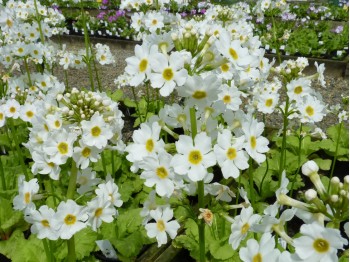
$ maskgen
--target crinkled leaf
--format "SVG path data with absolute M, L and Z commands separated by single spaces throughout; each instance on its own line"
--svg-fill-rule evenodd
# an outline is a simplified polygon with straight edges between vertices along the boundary
M 315 158 L 316 159 L 312 159 L 314 160 L 321 170 L 325 170 L 326 171 L 330 170 L 332 162 L 333 161 L 329 159 Z
M 214 259 L 222 260 L 226 260 L 234 256 L 236 252 L 236 251 L 233 250 L 231 245 L 228 243 L 228 239 L 226 237 L 224 240 L 218 241 L 213 241 L 209 244 L 209 248 L 210 252 Z

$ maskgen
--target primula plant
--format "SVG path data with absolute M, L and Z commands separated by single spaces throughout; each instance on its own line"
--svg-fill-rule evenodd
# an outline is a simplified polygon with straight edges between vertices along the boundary
M 133 7 L 132 26 L 142 43 L 135 45 L 135 55 L 127 58 L 125 72 L 114 81 L 119 88 L 131 88 L 134 99 L 124 98 L 121 90 L 106 93 L 102 87 L 96 64 L 107 65 L 116 61 L 108 46 L 100 44 L 91 45 L 88 33 L 87 17 L 80 2 L 85 49 L 74 53 L 50 45 L 49 36 L 66 31 L 59 26 L 64 19 L 56 9 L 46 8 L 36 1 L 22 2 L 8 1 L 0 10 L 0 25 L 3 32 L 0 59 L 2 65 L 0 119 L 1 133 L 0 182 L 0 253 L 15 261 L 93 261 L 99 257 L 123 261 L 135 261 L 147 247 L 160 248 L 171 244 L 176 248 L 187 249 L 191 257 L 198 261 L 346 261 L 348 255 L 348 215 L 349 175 L 335 172 L 336 163 L 348 160 L 347 97 L 342 105 L 326 105 L 315 87 L 328 88 L 324 76 L 325 65 L 315 62 L 316 74 L 308 75 L 303 72 L 310 62 L 304 57 L 278 62 L 267 60 L 260 38 L 255 36 L 248 5 L 242 3 L 231 6 L 208 5 L 205 15 L 184 18 L 166 13 L 162 8 L 175 3 L 157 1 L 139 6 L 137 1 L 124 1 L 120 6 Z M 66 73 L 69 68 L 86 69 L 90 80 L 90 87 L 71 87 L 67 74 L 64 83 L 50 73 L 59 65 Z M 119 101 L 128 107 L 135 129 L 129 142 L 123 136 L 124 115 L 121 111 Z M 262 15 L 271 7 L 285 9 L 286 2 L 262 0 L 254 11 Z M 327 114 L 333 114 L 338 123 L 324 131 L 317 126 Z M 281 125 L 273 128 L 268 126 L 270 118 L 278 118 Z M 136 94 L 141 89 L 146 95 L 139 99 Z M 23 25 L 29 29 L 22 35 Z

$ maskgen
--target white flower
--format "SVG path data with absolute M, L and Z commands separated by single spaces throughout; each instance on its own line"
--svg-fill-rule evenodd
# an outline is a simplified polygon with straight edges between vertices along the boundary
M 59 165 L 62 164 L 66 163 L 67 159 L 72 156 L 73 152 L 73 144 L 75 141 L 77 137 L 77 135 L 73 133 L 69 133 L 64 129 L 58 131 L 54 131 L 49 135 L 47 139 L 44 143 L 43 150 L 47 155 L 49 155 L 50 160 L 49 161 Z
M 55 214 L 54 210 L 45 205 L 44 205 L 39 208 L 39 210 L 31 209 L 30 209 L 25 213 L 25 217 L 24 217 L 27 222 L 32 224 L 31 229 L 32 234 L 36 234 L 39 239 L 47 238 L 50 240 L 57 240 L 59 236 L 57 230 L 57 228 L 53 228 L 52 224 L 52 220 Z
M 191 136 L 181 135 L 176 143 L 175 143 L 178 154 L 175 155 L 171 161 L 170 165 L 174 168 L 175 172 L 181 175 L 188 175 L 189 179 L 194 182 L 198 181 L 203 180 L 207 173 L 207 168 L 215 165 L 216 161 L 215 155 L 212 151 L 211 140 L 205 133 L 200 133 L 196 135 L 194 141 L 194 145 Z
M 36 178 L 29 181 L 28 182 L 24 180 L 24 176 L 23 175 L 18 177 L 18 185 L 19 195 L 16 195 L 13 200 L 14 209 L 17 210 L 23 210 L 27 208 L 30 209 L 35 208 L 35 206 L 33 202 L 32 203 L 33 197 L 34 195 L 38 193 L 39 189 L 39 186 L 38 181 Z
M 20 115 L 20 109 L 21 107 L 17 100 L 11 99 L 9 100 L 7 100 L 5 105 L 3 107 L 4 112 L 6 117 L 10 117 L 14 119 L 17 119 Z
M 145 18 L 145 24 L 149 31 L 153 33 L 158 29 L 160 29 L 165 26 L 163 22 L 164 18 L 160 13 L 152 12 L 148 12 L 146 17 Z
M 263 153 L 265 153 L 270 149 L 268 148 L 269 140 L 264 137 L 260 135 L 263 133 L 264 127 L 264 123 L 260 122 L 258 122 L 255 118 L 251 118 L 250 121 L 249 121 L 242 123 L 242 129 L 245 135 L 247 143 L 245 144 L 245 148 L 247 152 L 256 162 L 261 163 L 265 161 L 266 157 Z
M 99 228 L 103 222 L 111 223 L 112 222 L 114 218 L 112 217 L 117 214 L 116 210 L 109 200 L 105 197 L 96 197 L 91 201 L 87 203 L 87 212 L 89 216 L 88 224 L 92 227 L 92 230 L 97 231 L 97 228 Z
M 96 178 L 96 172 L 94 171 L 89 167 L 87 168 L 82 170 L 78 170 L 77 179 L 77 184 L 79 184 L 80 185 L 78 189 L 77 190 L 78 193 L 82 195 L 92 190 L 92 186 L 93 187 L 99 183 L 101 179 L 100 178 Z
M 242 208 L 240 215 L 236 216 L 234 219 L 234 221 L 231 226 L 231 234 L 229 238 L 229 245 L 230 243 L 235 251 L 238 247 L 240 243 L 247 235 L 252 225 L 258 223 L 261 218 L 261 216 L 257 214 L 253 214 L 254 211 L 252 207 L 249 206 L 248 208 Z
M 148 157 L 144 157 L 142 161 L 139 166 L 144 170 L 141 174 L 141 178 L 146 180 L 145 185 L 149 187 L 156 185 L 156 191 L 158 195 L 162 197 L 165 196 L 169 197 L 173 194 L 174 190 L 174 181 L 173 183 L 174 175 L 173 170 L 170 166 L 171 155 L 165 152 L 164 152 L 160 154 L 159 153 L 158 158 L 152 156 Z
M 339 230 L 330 228 L 326 228 L 316 223 L 310 224 L 303 224 L 300 229 L 302 236 L 298 238 L 294 239 L 294 245 L 296 254 L 304 261 L 338 261 L 337 254 L 338 249 L 343 249 L 343 246 L 348 244 L 348 241 L 342 237 Z
M 303 123 L 311 123 L 320 122 L 326 114 L 325 113 L 325 107 L 322 101 L 318 100 L 316 97 L 312 96 L 306 96 L 297 105 L 298 110 L 300 113 L 300 121 Z
M 168 207 L 162 210 L 160 209 L 152 210 L 150 211 L 150 215 L 155 221 L 155 223 L 149 223 L 145 225 L 145 227 L 147 231 L 147 235 L 151 238 L 156 237 L 158 244 L 158 248 L 162 245 L 167 243 L 167 234 L 165 233 L 168 233 L 171 239 L 175 238 L 177 234 L 177 230 L 180 228 L 180 224 L 175 220 L 169 222 L 173 217 L 173 210 Z
M 47 174 L 51 177 L 50 178 L 54 180 L 58 180 L 61 169 L 58 164 L 52 163 L 48 155 L 40 153 L 37 151 L 33 151 L 31 154 L 34 161 L 34 163 L 31 168 L 33 174 L 38 174 L 36 173 L 43 174 Z
M 302 173 L 306 176 L 310 176 L 316 173 L 317 174 L 319 170 L 319 168 L 316 162 L 312 160 L 308 161 L 302 165 Z
M 117 185 L 115 184 L 113 179 L 109 180 L 105 183 L 99 184 L 97 189 L 95 191 L 96 195 L 103 198 L 104 197 L 106 196 L 110 202 L 110 203 L 116 207 L 120 207 L 123 203 L 123 202 L 120 198 L 121 196 L 119 192 L 118 191 L 119 189 Z
M 81 123 L 82 129 L 83 130 L 82 139 L 85 144 L 89 146 L 94 146 L 99 149 L 100 149 L 104 148 L 107 144 L 109 139 L 113 138 L 113 134 L 109 125 L 104 121 L 103 117 L 99 115 L 99 112 L 97 112 L 91 117 L 90 121 L 83 120 Z
M 247 242 L 247 247 L 245 248 L 241 248 L 239 251 L 240 258 L 241 258 L 243 262 L 262 261 L 276 262 L 278 259 L 280 253 L 278 249 L 275 249 L 275 242 L 274 237 L 272 237 L 270 233 L 265 233 L 261 238 L 259 243 L 254 239 L 249 239 Z
M 170 95 L 176 86 L 182 86 L 186 81 L 188 74 L 187 70 L 184 67 L 184 60 L 182 56 L 179 52 L 174 52 L 168 57 L 161 53 L 154 54 L 151 58 L 151 67 L 153 71 L 150 75 L 150 79 L 152 87 L 156 88 L 160 88 L 160 93 L 162 96 L 166 96 Z
M 59 229 L 58 233 L 61 239 L 70 239 L 73 235 L 87 226 L 86 222 L 88 217 L 85 211 L 84 207 L 78 205 L 72 200 L 70 199 L 65 202 L 61 202 L 57 208 L 57 211 L 52 221 L 53 227 Z
M 80 166 L 81 169 L 84 169 L 88 167 L 90 162 L 97 162 L 100 157 L 99 153 L 103 150 L 98 148 L 94 146 L 88 146 L 81 140 L 79 140 L 79 147 L 74 147 L 73 158 L 78 168 Z
M 295 80 L 293 80 L 287 84 L 287 93 L 290 99 L 293 100 L 300 101 L 301 98 L 307 95 L 312 95 L 311 82 L 309 79 L 304 78 L 300 78 Z
M 247 169 L 249 167 L 248 162 L 249 157 L 246 152 L 242 150 L 245 140 L 244 136 L 239 137 L 234 139 L 230 130 L 225 129 L 220 133 L 218 134 L 217 143 L 214 147 L 214 151 L 216 155 L 219 166 L 220 164 L 221 170 L 223 175 L 226 179 L 230 177 L 237 178 L 239 175 L 241 170 Z
M 317 71 L 318 76 L 318 80 L 322 87 L 326 87 L 326 83 L 324 79 L 324 77 L 325 65 L 323 64 L 318 65 L 318 64 L 315 60 L 315 64 Z

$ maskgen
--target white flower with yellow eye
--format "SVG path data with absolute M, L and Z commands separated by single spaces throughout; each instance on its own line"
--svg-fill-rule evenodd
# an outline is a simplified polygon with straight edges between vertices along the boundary
M 160 88 L 160 94 L 163 96 L 169 96 L 173 91 L 176 86 L 182 86 L 186 81 L 188 74 L 187 70 L 184 67 L 184 59 L 182 55 L 178 52 L 173 52 L 169 57 L 161 53 L 157 53 L 151 56 L 151 68 L 153 72 L 150 75 L 150 79 L 152 87 L 156 88 Z
M 38 181 L 36 178 L 29 181 L 28 182 L 24 180 L 24 176 L 23 175 L 18 178 L 18 185 L 19 195 L 15 196 L 13 200 L 14 209 L 17 210 L 21 210 L 35 208 L 35 206 L 33 202 L 32 203 L 33 197 L 34 195 L 38 193 L 39 189 L 39 186 Z
M 309 96 L 304 97 L 301 102 L 297 104 L 297 108 L 300 113 L 300 121 L 303 123 L 313 123 L 322 121 L 323 117 L 326 115 L 325 111 L 326 109 L 324 103 L 316 98 L 316 97 L 307 95 Z
M 106 147 L 108 140 L 112 138 L 113 134 L 110 127 L 109 126 L 104 120 L 102 116 L 101 117 L 97 111 L 91 118 L 89 121 L 83 120 L 81 123 L 83 133 L 82 136 L 82 141 L 88 146 L 94 146 L 99 149 Z
M 29 122 L 31 123 L 34 116 L 35 116 L 36 112 L 36 106 L 30 103 L 25 103 L 20 109 L 20 118 L 24 121 Z
M 101 226 L 102 222 L 110 223 L 114 220 L 114 216 L 118 213 L 117 212 L 113 205 L 112 206 L 109 200 L 104 197 L 96 197 L 91 201 L 87 203 L 87 210 L 89 217 L 89 219 L 87 223 L 91 226 L 92 230 L 97 231 L 97 229 Z
M 65 202 L 61 202 L 57 208 L 57 212 L 52 220 L 53 228 L 59 228 L 58 233 L 61 239 L 70 239 L 73 235 L 87 226 L 87 222 L 88 216 L 84 207 L 79 205 L 73 200 L 70 199 Z
M 173 239 L 175 238 L 177 234 L 177 230 L 180 228 L 180 224 L 175 220 L 170 221 L 173 217 L 173 210 L 168 207 L 164 209 L 157 208 L 156 210 L 152 210 L 150 211 L 150 215 L 155 221 L 155 223 L 149 223 L 145 225 L 148 237 L 152 238 L 156 237 L 158 244 L 158 248 L 162 245 L 167 243 L 167 234 L 169 234 L 170 238 Z
M 288 97 L 292 100 L 296 100 L 298 103 L 302 98 L 303 97 L 309 95 L 311 95 L 313 91 L 312 92 L 311 85 L 311 80 L 304 78 L 298 78 L 300 79 L 295 79 L 291 81 L 287 84 L 287 90 Z
M 211 139 L 204 133 L 200 133 L 195 136 L 194 143 L 190 136 L 182 135 L 180 136 L 178 141 L 175 143 L 178 154 L 173 157 L 170 164 L 179 175 L 187 175 L 191 181 L 196 182 L 204 179 L 207 174 L 207 168 L 208 168 L 216 164 L 216 159 L 215 155 L 212 151 Z

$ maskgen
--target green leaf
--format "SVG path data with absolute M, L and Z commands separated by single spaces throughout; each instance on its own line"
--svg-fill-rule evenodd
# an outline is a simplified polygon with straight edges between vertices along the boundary
M 136 107 L 136 103 L 130 99 L 129 98 L 125 98 L 123 101 L 125 106 L 135 108 Z
M 209 244 L 209 248 L 210 252 L 214 259 L 221 260 L 226 260 L 234 256 L 236 252 L 236 251 L 233 250 L 231 245 L 228 243 L 228 239 L 226 237 L 224 240 L 220 241 L 214 241 Z
M 136 257 L 141 250 L 143 246 L 144 242 L 143 240 L 144 238 L 141 231 L 134 231 L 133 233 L 126 237 L 117 241 L 116 240 L 115 246 L 117 250 L 122 256 L 130 258 L 131 257 Z
M 35 235 L 31 235 L 28 240 L 24 238 L 24 236 L 21 230 L 15 230 L 9 239 L 5 241 L 0 241 L 0 253 L 6 256 L 12 260 L 12 262 L 47 262 L 45 251 L 43 245 L 42 240 L 37 239 Z
M 11 233 L 12 229 L 14 228 L 26 230 L 28 228 L 28 224 L 24 221 L 22 212 L 16 211 L 14 211 L 12 207 L 12 203 L 10 200 L 0 197 L 0 229 L 6 233 Z
M 140 216 L 141 208 L 138 208 L 134 209 L 130 209 L 119 215 L 117 218 L 116 227 L 117 225 L 117 238 L 120 239 L 124 237 L 129 234 L 139 230 L 139 229 L 142 225 L 143 218 Z
M 124 95 L 122 90 L 121 89 L 117 89 L 115 92 L 111 93 L 108 94 L 108 95 L 113 101 L 117 102 L 121 100 L 123 96 Z
M 90 227 L 87 227 L 82 230 L 76 233 L 74 236 L 75 245 L 76 257 L 80 260 L 87 256 L 89 256 L 91 252 L 95 249 L 96 245 L 95 241 L 97 240 L 97 233 L 93 231 Z M 58 260 L 63 261 L 64 261 L 68 254 L 67 245 L 66 241 L 62 241 L 60 245 L 56 249 L 55 256 Z
M 332 160 L 328 159 L 316 158 L 312 160 L 315 161 L 321 170 L 325 170 L 326 171 L 330 170 L 332 162 Z
M 188 219 L 185 224 L 185 229 L 186 227 L 185 233 L 187 234 L 183 235 L 180 235 L 175 238 L 173 242 L 174 247 L 179 248 L 186 248 L 190 253 L 191 257 L 197 260 L 199 260 L 199 258 L 198 229 L 197 223 L 193 220 L 192 219 Z

